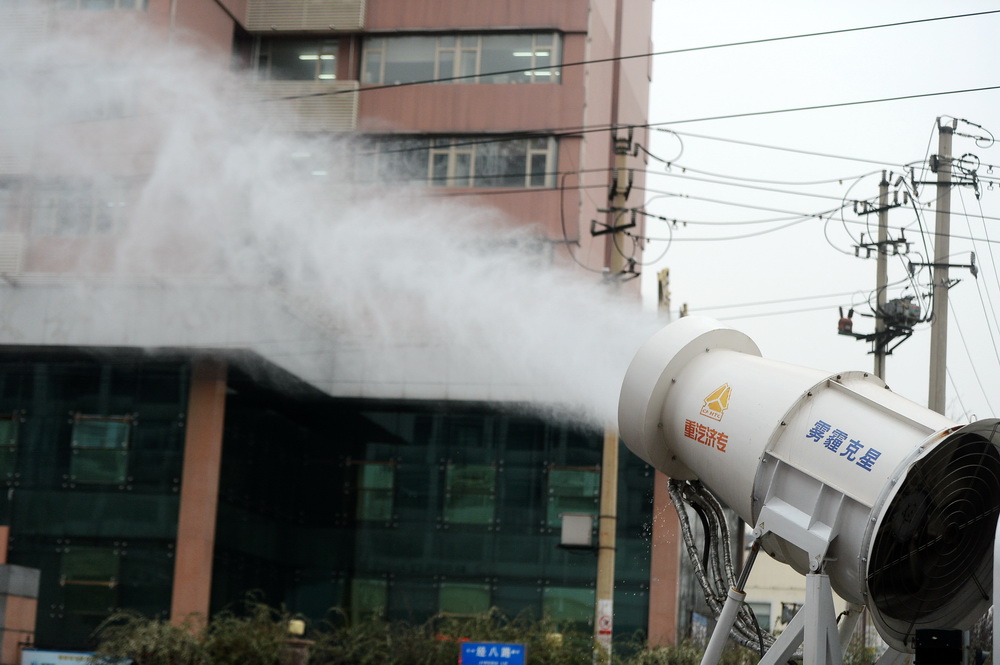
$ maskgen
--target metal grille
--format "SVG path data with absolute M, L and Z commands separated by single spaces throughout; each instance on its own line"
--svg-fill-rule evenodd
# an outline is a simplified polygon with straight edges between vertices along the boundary
M 870 596 L 882 619 L 900 640 L 912 645 L 916 629 L 952 627 L 975 618 L 976 607 L 987 599 L 991 585 L 993 537 L 1000 505 L 1000 456 L 994 443 L 1000 421 L 985 421 L 956 433 L 910 470 L 887 512 L 874 542 L 867 580 Z M 984 425 L 992 428 L 980 435 Z
M 364 27 L 365 0 L 250 0 L 248 5 L 247 28 L 252 31 L 277 30 L 358 30 Z

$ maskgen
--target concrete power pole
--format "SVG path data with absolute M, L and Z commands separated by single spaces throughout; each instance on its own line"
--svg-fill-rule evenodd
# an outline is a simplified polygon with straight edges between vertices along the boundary
M 875 330 L 876 336 L 874 367 L 874 374 L 884 381 L 886 372 L 886 345 L 884 341 L 884 333 L 886 328 L 885 307 L 887 300 L 887 263 L 888 241 L 888 190 L 889 184 L 886 171 L 883 170 L 879 190 L 877 253 Z
M 933 311 L 931 325 L 930 362 L 928 408 L 944 415 L 945 410 L 949 272 L 950 236 L 950 204 L 952 180 L 952 167 L 951 158 L 953 134 L 958 122 L 953 118 L 950 125 L 943 124 L 942 119 L 938 118 L 939 142 L 937 160 L 937 202 L 934 250 L 932 292 Z
M 610 423 L 605 429 L 602 458 L 598 534 L 598 551 L 594 632 L 596 642 L 603 647 L 609 661 L 611 656 L 613 629 L 613 611 L 617 516 L 617 484 L 619 461 L 619 438 L 616 426 Z M 629 188 L 627 184 L 627 163 L 631 139 L 619 137 L 617 133 L 612 137 L 615 160 L 615 174 L 611 199 L 611 216 L 612 224 L 609 235 L 610 251 L 608 266 L 612 285 L 618 281 L 626 266 L 626 258 L 621 251 L 625 238 L 624 233 L 626 206 Z

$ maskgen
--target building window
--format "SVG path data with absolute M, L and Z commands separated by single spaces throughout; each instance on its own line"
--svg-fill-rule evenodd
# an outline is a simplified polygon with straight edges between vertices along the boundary
M 442 582 L 439 591 L 439 612 L 453 615 L 473 615 L 482 614 L 488 611 L 490 607 L 490 586 L 485 584 Z
M 31 233 L 36 236 L 69 236 L 108 235 L 121 226 L 126 205 L 126 187 L 122 183 L 98 182 L 71 182 L 42 184 L 36 187 L 33 194 Z
M 320 80 L 336 80 L 338 40 L 326 38 L 262 38 L 258 43 L 257 67 L 256 71 L 258 78 L 265 80 L 301 81 Z
M 373 37 L 366 40 L 363 49 L 362 82 L 373 84 L 395 84 L 421 82 L 491 83 L 551 83 L 560 81 L 560 36 L 554 32 L 541 33 L 511 33 L 416 36 Z
M 444 520 L 449 523 L 472 524 L 489 524 L 493 521 L 495 503 L 496 469 L 491 465 L 461 464 L 449 463 L 446 470 L 446 487 L 444 511 Z
M 557 162 L 557 145 L 554 137 L 506 140 L 494 140 L 479 136 L 469 137 L 403 138 L 397 137 L 373 139 L 370 150 L 365 151 L 361 169 L 362 179 L 420 184 L 442 187 L 523 188 L 548 188 L 553 186 L 555 166 Z
M 67 547 L 62 553 L 60 567 L 60 584 L 63 588 L 63 604 L 67 611 L 79 614 L 106 615 L 116 607 L 120 556 L 117 550 L 105 547 Z
M 546 587 L 543 592 L 543 612 L 545 616 L 560 621 L 567 621 L 591 623 L 595 613 L 595 589 L 564 587 Z
M 547 524 L 551 527 L 561 526 L 560 514 L 571 513 L 597 515 L 600 486 L 600 471 L 595 468 L 581 468 L 551 467 L 548 472 Z
M 11 183 L 0 181 L 0 232 L 13 231 L 15 227 L 14 194 L 14 188 Z
M 357 623 L 376 616 L 384 618 L 386 610 L 388 586 L 386 580 L 371 578 L 353 578 L 350 584 L 350 606 L 352 622 Z
M 802 605 L 801 603 L 793 603 L 781 602 L 781 608 L 780 623 L 786 626 L 791 622 L 797 612 L 801 609 Z
M 10 479 L 16 474 L 18 431 L 21 418 L 18 413 L 0 414 L 0 478 Z
M 128 449 L 132 420 L 131 416 L 111 417 L 76 414 L 73 421 L 71 448 L 70 477 L 72 481 L 82 483 L 107 484 L 122 484 L 126 481 L 128 462 Z
M 388 521 L 392 519 L 394 478 L 395 474 L 395 467 L 390 463 L 368 462 L 358 462 L 357 477 L 357 496 L 356 519 L 366 521 Z
M 56 0 L 55 4 L 57 9 L 82 10 L 136 10 L 145 11 L 147 7 L 147 0 Z
M 758 624 L 763 631 L 771 631 L 771 604 L 768 602 L 749 602 L 747 603 L 757 620 Z

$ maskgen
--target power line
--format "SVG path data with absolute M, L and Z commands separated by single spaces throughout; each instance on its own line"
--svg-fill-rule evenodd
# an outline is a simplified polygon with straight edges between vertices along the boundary
M 803 217 L 803 218 L 780 225 L 769 229 L 737 235 L 718 237 L 679 238 L 672 235 L 670 238 L 661 238 L 650 236 L 640 236 L 636 234 L 632 234 L 626 231 L 625 234 L 637 239 L 652 241 L 691 242 L 697 242 L 701 241 L 708 242 L 737 240 L 760 236 L 771 233 L 803 223 L 812 219 L 812 217 Z
M 949 301 L 949 308 L 954 319 L 964 348 L 974 375 L 989 409 L 993 412 L 988 396 L 977 371 L 977 364 L 973 359 L 961 327 L 958 322 L 957 313 L 954 308 L 953 304 Z M 998 352 L 995 339 L 993 339 L 992 330 L 990 330 L 990 335 L 993 342 L 995 357 L 1000 363 L 1000 352 Z
M 875 160 L 864 158 L 845 156 L 808 150 L 785 147 L 734 139 L 679 131 L 669 129 L 653 128 L 654 131 L 684 136 L 761 148 L 820 157 L 876 164 L 882 166 L 889 165 L 908 166 L 885 160 Z
M 848 107 L 860 105 L 926 98 L 947 95 L 1000 90 L 1000 85 L 929 93 L 924 93 L 846 102 L 813 105 L 761 111 L 737 113 L 654 123 L 643 125 L 636 125 L 636 127 L 646 127 L 651 128 L 663 125 L 680 124 L 752 117 L 813 110 L 819 110 Z
M 764 184 L 795 186 L 808 186 L 847 182 L 878 174 L 877 170 L 857 175 L 810 181 L 786 181 L 745 177 L 708 171 L 688 166 L 675 162 L 667 162 L 669 167 L 676 167 L 685 172 L 690 172 L 702 175 L 744 182 Z M 646 172 L 652 174 L 657 172 L 648 171 Z
M 852 291 L 818 295 L 800 296 L 796 297 L 753 302 L 746 302 L 723 305 L 717 305 L 692 308 L 698 311 L 703 311 L 755 306 L 778 304 L 808 300 L 814 300 L 824 298 L 841 297 L 855 295 L 859 290 Z
M 750 204 L 734 202 L 730 200 L 716 199 L 685 194 L 680 194 L 644 187 L 635 187 L 635 189 L 649 193 L 670 195 L 692 200 L 702 201 L 730 206 L 764 211 L 807 218 L 822 218 L 847 206 L 846 203 L 830 209 L 815 213 L 806 213 Z
M 761 186 L 756 184 L 749 184 L 742 182 L 727 182 L 718 180 L 714 180 L 670 172 L 647 171 L 647 175 L 656 175 L 660 176 L 678 178 L 692 181 L 731 187 L 737 187 L 767 192 L 809 197 L 840 201 L 844 200 L 842 196 L 837 196 L 826 194 L 821 194 L 806 192 L 799 192 L 788 190 L 784 190 Z M 684 169 L 683 165 L 677 165 L 679 168 Z
M 987 11 L 903 21 L 873 25 L 798 34 L 676 49 L 579 61 L 541 67 L 532 67 L 488 72 L 389 84 L 379 84 L 353 90 L 338 90 L 262 99 L 257 101 L 266 102 L 300 99 L 392 89 L 409 86 L 451 82 L 494 76 L 507 75 L 539 70 L 557 69 L 623 61 L 641 58 L 647 58 L 688 53 L 732 47 L 753 45 L 817 37 L 940 21 L 974 17 L 1000 13 L 1000 9 Z
M 541 128 L 520 130 L 501 134 L 495 134 L 486 139 L 476 139 L 451 145 L 456 146 L 486 144 L 526 138 L 539 138 L 550 137 L 554 138 L 573 137 L 593 133 L 615 131 L 626 128 L 641 129 L 657 129 L 661 126 L 781 114 L 813 110 L 820 110 L 951 95 L 1000 90 L 1000 85 L 971 88 L 861 100 L 748 112 L 637 124 L 619 125 L 600 124 L 558 128 Z M 893 162 L 877 162 L 870 160 L 832 156 L 837 158 L 868 162 L 884 165 L 906 166 Z M 393 152 L 405 152 L 428 149 L 425 147 L 417 146 L 393 149 Z M 821 156 L 823 153 L 811 153 Z
M 817 212 L 807 213 L 791 211 L 724 200 L 673 193 L 637 186 L 638 190 L 656 194 L 675 195 L 687 199 L 703 201 L 737 207 L 781 213 L 791 215 L 791 223 L 756 233 L 712 238 L 683 238 L 673 237 L 673 241 L 710 241 L 733 240 L 761 235 L 792 226 L 813 219 L 827 219 L 830 215 L 850 206 L 846 202 L 841 206 Z M 710 225 L 714 224 L 723 225 L 734 224 L 723 222 L 688 222 L 680 218 L 673 219 L 651 214 L 644 211 L 637 212 L 649 217 L 653 217 L 669 223 L 686 223 Z M 959 235 L 949 232 L 948 238 L 973 241 L 994 244 L 1000 244 L 1000 240 Z M 870 226 L 867 220 L 854 220 L 843 218 L 841 223 L 864 226 L 867 230 Z M 922 231 L 922 235 L 934 237 L 942 234 L 932 231 Z M 667 238 L 645 237 L 649 240 L 665 241 Z M 1000 219 L 986 216 L 981 219 Z
M 787 310 L 759 313 L 739 315 L 728 317 L 719 317 L 718 321 L 726 321 L 753 318 L 756 318 L 785 315 L 824 310 L 829 309 L 829 305 L 820 306 L 796 309 L 794 310 Z

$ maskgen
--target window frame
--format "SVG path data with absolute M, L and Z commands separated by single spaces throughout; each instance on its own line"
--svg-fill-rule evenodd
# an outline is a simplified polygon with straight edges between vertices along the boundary
M 1 477 L 9 481 L 17 476 L 18 448 L 20 423 L 24 422 L 23 412 L 12 411 L 5 413 L 0 413 L 0 423 L 10 422 L 10 430 L 8 436 L 0 438 L 0 469 Z
M 67 586 L 74 595 L 92 593 L 102 589 L 106 589 L 107 600 L 111 603 L 107 608 L 90 610 L 77 607 L 67 607 L 66 611 L 77 615 L 104 616 L 118 606 L 118 589 L 120 585 L 122 552 L 115 547 L 89 545 L 79 546 L 69 545 L 61 549 L 59 585 L 62 591 L 64 605 L 71 605 L 67 596 Z M 99 554 L 107 554 L 114 564 L 112 575 L 96 577 L 86 576 L 80 577 L 71 577 L 66 570 L 70 555 L 83 554 Z
M 562 622 L 571 622 L 580 625 L 585 623 L 593 625 L 596 590 L 591 587 L 551 586 L 547 586 L 543 589 L 542 598 L 542 610 L 543 616 Z M 577 609 L 576 613 L 571 609 Z M 567 611 L 569 607 L 571 611 Z
M 110 416 L 74 413 L 71 421 L 73 425 L 71 432 L 70 449 L 69 478 L 74 484 L 91 485 L 117 485 L 123 488 L 128 480 L 128 470 L 133 426 L 136 418 L 131 414 L 119 416 Z M 82 423 L 100 423 L 100 422 L 126 425 L 125 435 L 118 444 L 113 446 L 103 445 L 83 445 L 78 443 L 76 426 Z M 121 458 L 121 466 L 113 471 L 118 475 L 111 480 L 96 476 L 76 475 L 81 472 L 77 467 L 81 460 L 86 458 L 99 459 L 110 455 L 97 455 L 93 453 L 110 453 L 118 453 Z
M 258 35 L 254 41 L 252 59 L 254 75 L 258 81 L 311 81 L 318 82 L 338 80 L 337 71 L 339 60 L 341 42 L 338 38 L 326 36 L 292 37 L 285 37 L 270 35 Z M 298 59 L 304 62 L 315 61 L 312 78 L 283 78 L 275 75 L 275 64 L 273 48 L 276 44 L 293 45 L 304 47 L 313 46 L 316 54 L 300 54 Z M 325 68 L 324 63 L 332 62 L 332 68 Z M 326 71 L 326 69 L 332 69 L 332 74 Z
M 368 174 L 375 181 L 385 177 L 389 182 L 440 187 L 489 190 L 512 189 L 546 190 L 555 188 L 559 144 L 555 136 L 545 136 L 502 140 L 464 135 L 447 136 L 405 137 L 388 135 L 372 137 L 370 148 L 365 154 L 368 163 L 357 170 Z M 521 165 L 521 170 L 511 173 L 479 173 L 483 161 L 504 159 L 503 151 L 512 147 Z M 386 172 L 403 161 L 397 156 L 402 152 L 425 153 L 426 163 L 420 165 L 421 155 L 411 162 L 405 172 L 398 175 Z M 392 152 L 383 152 L 383 146 L 391 143 Z M 542 164 L 536 169 L 536 158 L 541 158 Z
M 424 83 L 519 84 L 562 83 L 562 34 L 557 31 L 505 31 L 472 33 L 465 32 L 422 35 L 408 35 L 374 34 L 364 40 L 361 49 L 360 79 L 362 84 L 381 85 Z M 434 39 L 433 53 L 427 52 L 433 58 L 431 78 L 401 79 L 397 81 L 386 81 L 386 68 L 392 53 L 392 41 L 427 36 Z M 513 52 L 519 55 L 523 53 L 529 58 L 523 70 L 513 68 L 487 69 L 490 63 L 484 63 L 484 51 L 490 46 L 489 39 L 529 35 L 531 43 L 526 52 Z M 492 80 L 499 71 L 515 71 L 526 76 L 526 80 Z M 473 60 L 472 72 L 466 71 L 467 57 Z M 377 67 L 372 66 L 370 58 L 378 55 Z M 538 61 L 543 58 L 548 59 L 547 65 Z
M 355 476 L 355 520 L 363 522 L 392 522 L 395 518 L 394 510 L 395 506 L 396 466 L 395 460 L 383 462 L 379 461 L 351 460 L 349 464 L 356 467 Z M 383 516 L 362 515 L 363 508 L 368 505 L 364 498 L 380 495 L 388 497 L 388 514 Z M 371 468 L 387 468 L 390 472 L 390 484 L 388 488 L 365 485 L 365 471 Z
M 771 631 L 774 625 L 773 604 L 771 601 L 748 601 L 747 604 L 751 610 L 760 628 L 765 631 Z
M 439 582 L 438 591 L 438 608 L 439 614 L 454 617 L 472 617 L 485 613 L 490 609 L 492 597 L 492 588 L 487 582 L 479 582 L 447 580 Z M 451 592 L 461 592 L 470 591 L 483 592 L 485 596 L 485 602 L 475 608 L 457 608 L 453 605 L 446 607 L 446 597 Z
M 388 612 L 389 582 L 383 577 L 375 577 L 359 576 L 351 578 L 349 585 L 349 610 L 352 621 L 356 623 L 373 616 L 385 618 Z M 362 606 L 360 600 L 367 599 L 364 593 L 377 590 L 380 596 L 381 604 L 369 606 Z
M 562 521 L 560 515 L 566 513 L 591 514 L 595 519 L 599 513 L 599 505 L 601 474 L 601 470 L 599 466 L 588 467 L 551 465 L 547 468 L 546 481 L 546 523 L 548 527 L 557 528 L 561 526 Z M 556 473 L 564 473 L 593 474 L 587 478 L 592 478 L 595 482 L 595 486 L 591 495 L 587 497 L 583 494 L 559 493 L 559 488 L 552 482 Z M 567 506 L 559 503 L 559 498 L 566 499 L 574 499 L 580 502 L 592 501 L 592 505 L 583 506 L 577 505 Z
M 492 463 L 481 464 L 458 463 L 449 460 L 444 467 L 444 486 L 442 512 L 442 521 L 447 525 L 485 525 L 492 526 L 496 519 L 498 488 L 498 472 L 497 465 Z M 455 477 L 452 471 L 480 471 L 488 470 L 491 481 L 489 491 L 456 491 L 454 485 Z M 463 506 L 458 505 L 456 500 L 462 497 L 484 497 L 483 506 L 489 505 L 489 517 L 470 519 L 463 511 Z
M 42 181 L 35 184 L 31 193 L 29 232 L 33 237 L 83 237 L 112 235 L 123 227 L 125 212 L 129 206 L 129 183 L 119 179 L 75 179 L 66 180 Z

